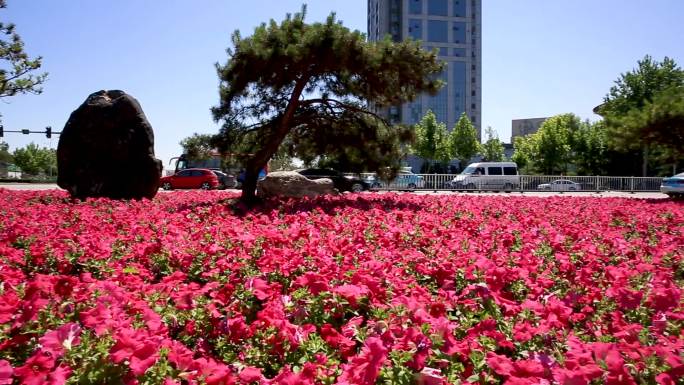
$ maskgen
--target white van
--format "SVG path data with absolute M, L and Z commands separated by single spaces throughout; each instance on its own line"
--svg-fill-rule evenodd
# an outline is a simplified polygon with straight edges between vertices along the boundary
M 453 189 L 476 190 L 502 190 L 509 191 L 518 189 L 520 182 L 520 178 L 518 172 L 517 164 L 513 162 L 482 162 L 478 163 L 472 163 L 451 181 L 451 185 Z

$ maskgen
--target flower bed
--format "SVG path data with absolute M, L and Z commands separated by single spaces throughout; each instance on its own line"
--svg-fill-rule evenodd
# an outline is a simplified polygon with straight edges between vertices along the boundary
M 684 206 L 675 202 L 575 197 L 550 198 L 368 194 L 270 204 L 244 215 L 232 209 L 230 192 L 178 192 L 158 195 L 154 201 L 120 202 L 103 199 L 74 204 L 61 192 L 23 192 L 0 190 L 0 384 L 20 383 L 241 384 L 444 384 L 448 383 L 567 384 L 603 383 L 610 384 L 672 384 L 684 378 L 684 298 Z

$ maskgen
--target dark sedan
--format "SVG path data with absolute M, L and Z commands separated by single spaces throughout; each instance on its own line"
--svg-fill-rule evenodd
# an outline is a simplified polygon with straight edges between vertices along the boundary
M 359 192 L 364 191 L 369 189 L 369 184 L 362 180 L 356 177 L 346 176 L 340 172 L 332 169 L 322 169 L 318 168 L 314 169 L 309 169 L 297 170 L 298 173 L 309 179 L 315 180 L 316 179 L 327 178 L 332 180 L 335 188 L 340 192 L 344 191 Z

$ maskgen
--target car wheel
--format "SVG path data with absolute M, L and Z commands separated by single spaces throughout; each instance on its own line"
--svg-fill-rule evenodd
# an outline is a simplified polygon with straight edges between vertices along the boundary
M 351 186 L 350 191 L 355 193 L 362 192 L 364 189 L 363 185 L 360 183 L 353 183 Z
M 375 189 L 378 189 L 382 187 L 380 183 L 376 182 L 374 182 L 371 187 Z
M 161 187 L 163 187 L 161 188 L 165 190 L 169 191 L 167 190 L 172 190 L 173 187 L 172 186 L 170 182 L 167 182 L 163 183 Z
M 210 190 L 211 188 L 211 186 L 209 182 L 203 182 L 200 187 L 201 189 L 206 190 Z
M 511 192 L 512 188 L 512 185 L 510 183 L 506 183 L 504 186 L 504 191 L 507 192 Z
M 408 190 L 411 191 L 415 190 L 416 188 L 416 184 L 414 183 L 409 183 L 407 186 Z

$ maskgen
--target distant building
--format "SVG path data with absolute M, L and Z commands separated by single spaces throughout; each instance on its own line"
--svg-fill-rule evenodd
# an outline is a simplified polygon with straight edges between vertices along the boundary
M 421 95 L 413 102 L 378 110 L 391 122 L 411 125 L 419 122 L 428 110 L 432 110 L 439 121 L 445 123 L 450 131 L 464 112 L 469 116 L 478 133 L 478 138 L 481 138 L 481 89 L 482 83 L 481 66 L 481 53 L 482 33 L 481 20 L 482 0 L 368 0 L 368 36 L 370 41 L 378 41 L 388 36 L 395 41 L 400 41 L 410 38 L 421 40 L 424 48 L 428 50 L 436 49 L 438 58 L 448 63 L 445 70 L 440 77 L 446 84 L 435 96 Z
M 512 120 L 511 139 L 512 144 L 515 137 L 523 136 L 531 134 L 536 133 L 544 121 L 548 119 L 548 116 L 543 118 L 539 118 L 517 119 Z

